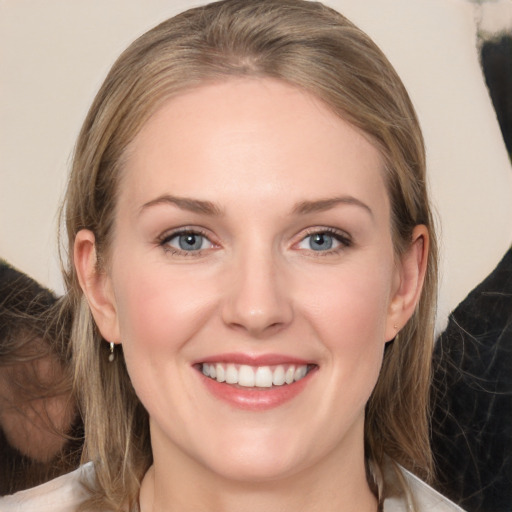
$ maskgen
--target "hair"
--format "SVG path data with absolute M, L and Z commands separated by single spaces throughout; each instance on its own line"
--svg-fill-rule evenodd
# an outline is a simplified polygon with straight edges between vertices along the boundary
M 430 243 L 426 277 L 418 307 L 409 322 L 386 348 L 381 373 L 366 408 L 365 433 L 366 456 L 375 479 L 386 461 L 395 461 L 427 480 L 431 474 L 431 460 L 428 437 L 428 394 L 437 284 L 437 253 L 435 232 L 427 195 L 424 144 L 416 114 L 404 86 L 388 60 L 368 36 L 339 13 L 319 3 L 299 0 L 227 0 L 188 10 L 164 22 L 135 40 L 116 61 L 92 104 L 78 138 L 63 211 L 65 215 L 70 261 L 76 234 L 85 227 L 95 234 L 98 272 L 107 272 L 116 213 L 116 199 L 128 146 L 151 115 L 169 98 L 193 87 L 237 77 L 271 78 L 291 84 L 314 95 L 336 114 L 361 131 L 380 150 L 391 207 L 391 231 L 397 258 L 411 245 L 413 228 L 421 223 L 428 227 Z M 108 363 L 108 346 L 95 326 L 71 260 L 65 276 L 67 291 L 63 305 L 64 315 L 73 316 L 72 341 L 78 391 L 84 412 L 86 439 L 83 459 L 95 461 L 97 486 L 88 505 L 116 510 L 136 504 L 141 479 L 152 462 L 147 413 L 139 401 L 129 379 L 121 349 L 114 363 Z
M 38 346 L 33 343 L 34 339 L 41 339 L 46 337 L 47 325 L 45 319 L 45 313 L 53 306 L 57 299 L 50 290 L 45 289 L 28 276 L 12 267 L 5 261 L 0 259 L 0 364 L 5 365 L 31 361 L 49 354 L 50 346 Z M 60 358 L 61 351 L 54 347 Z
M 0 495 L 9 494 L 37 485 L 67 472 L 78 465 L 81 440 L 76 439 L 70 443 L 70 431 L 78 432 L 79 425 L 66 424 L 72 421 L 75 410 L 72 394 L 72 379 L 67 351 L 67 337 L 57 335 L 50 317 L 57 300 L 54 294 L 23 273 L 10 266 L 7 262 L 0 260 L 0 375 L 2 379 L 0 398 Z M 55 401 L 68 404 L 68 410 L 55 413 Z M 41 436 L 32 435 L 37 431 Z M 24 442 L 23 436 L 30 438 Z

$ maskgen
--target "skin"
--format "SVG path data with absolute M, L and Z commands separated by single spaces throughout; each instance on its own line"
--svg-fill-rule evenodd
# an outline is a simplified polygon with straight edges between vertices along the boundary
M 414 311 L 423 279 L 428 239 L 424 226 L 415 228 L 411 248 L 397 261 L 390 234 L 390 210 L 380 154 L 365 137 L 306 92 L 270 79 L 232 79 L 192 90 L 169 100 L 146 124 L 130 146 L 122 180 L 108 269 L 97 271 L 93 233 L 83 229 L 76 238 L 74 258 L 79 278 L 104 339 L 122 344 L 128 370 L 137 393 L 150 414 L 154 464 L 143 481 L 140 503 L 143 511 L 335 510 L 374 511 L 377 504 L 365 478 L 363 437 L 364 409 L 380 371 L 385 342 L 393 338 Z M 194 363 L 225 352 L 249 355 L 278 354 L 304 359 L 316 366 L 302 392 L 284 404 L 265 410 L 243 410 L 211 395 Z M 205 234 L 201 251 L 182 252 L 175 234 L 183 226 Z M 310 234 L 336 230 L 331 251 L 313 250 Z M 192 211 L 190 202 L 162 200 L 165 195 L 210 202 L 214 212 Z

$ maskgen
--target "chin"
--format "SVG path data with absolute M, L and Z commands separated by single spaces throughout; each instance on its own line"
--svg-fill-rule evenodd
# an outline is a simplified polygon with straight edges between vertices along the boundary
M 225 461 L 225 464 L 215 466 L 210 469 L 222 478 L 235 482 L 251 484 L 256 484 L 273 482 L 285 479 L 296 474 L 299 470 L 298 466 L 286 461 L 280 460 L 274 456 L 270 457 L 260 457 L 259 458 L 243 459 L 239 457 L 235 460 Z
M 283 433 L 269 437 L 267 431 L 265 436 L 252 435 L 252 440 L 237 440 L 234 435 L 224 443 L 218 443 L 220 449 L 214 454 L 208 454 L 206 464 L 213 472 L 228 480 L 249 483 L 260 483 L 276 481 L 289 477 L 299 472 L 313 463 L 304 449 L 304 444 L 295 442 L 290 437 L 289 433 Z

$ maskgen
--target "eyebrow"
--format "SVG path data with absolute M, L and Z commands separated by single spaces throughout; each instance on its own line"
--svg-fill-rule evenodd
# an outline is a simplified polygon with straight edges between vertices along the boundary
M 354 205 L 362 208 L 368 212 L 373 219 L 373 213 L 370 207 L 360 200 L 352 196 L 340 196 L 342 197 L 337 197 L 322 199 L 311 201 L 304 201 L 297 203 L 293 209 L 293 213 L 298 214 L 306 214 L 326 211 L 340 204 Z
M 154 199 L 141 206 L 140 213 L 149 208 L 156 205 L 167 204 L 175 206 L 181 209 L 196 213 L 214 216 L 218 216 L 222 215 L 222 211 L 218 206 L 211 202 L 192 198 L 181 197 L 165 194 Z M 354 205 L 362 208 L 368 212 L 373 219 L 373 213 L 370 207 L 358 199 L 352 196 L 337 197 L 309 201 L 302 201 L 296 204 L 292 210 L 293 214 L 303 215 L 313 213 L 326 211 L 340 204 Z
M 158 205 L 165 204 L 174 205 L 181 209 L 196 213 L 217 216 L 221 215 L 222 211 L 213 202 L 189 198 L 181 197 L 165 194 L 142 205 L 140 212 L 141 213 L 148 208 Z

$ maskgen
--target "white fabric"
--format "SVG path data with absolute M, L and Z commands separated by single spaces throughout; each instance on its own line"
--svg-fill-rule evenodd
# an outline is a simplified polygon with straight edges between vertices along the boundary
M 78 505 L 82 502 L 88 494 L 80 482 L 85 481 L 92 481 L 94 470 L 93 463 L 88 463 L 74 471 L 43 484 L 25 491 L 19 492 L 13 495 L 0 498 L 0 512 L 76 512 Z
M 406 481 L 407 481 L 417 508 L 417 512 L 462 512 L 464 510 L 443 496 L 414 475 L 406 470 L 402 469 Z M 389 498 L 384 501 L 384 512 L 407 512 L 411 509 L 407 507 L 406 499 L 401 498 Z
M 81 481 L 92 478 L 94 469 L 91 462 L 74 471 L 37 487 L 8 496 L 0 498 L 0 512 L 75 512 L 86 496 L 86 492 L 82 486 Z M 405 478 L 409 485 L 419 512 L 463 512 L 462 509 L 445 498 L 436 491 L 407 471 L 403 469 Z M 405 498 L 387 498 L 384 503 L 384 512 L 405 512 L 409 511 Z

